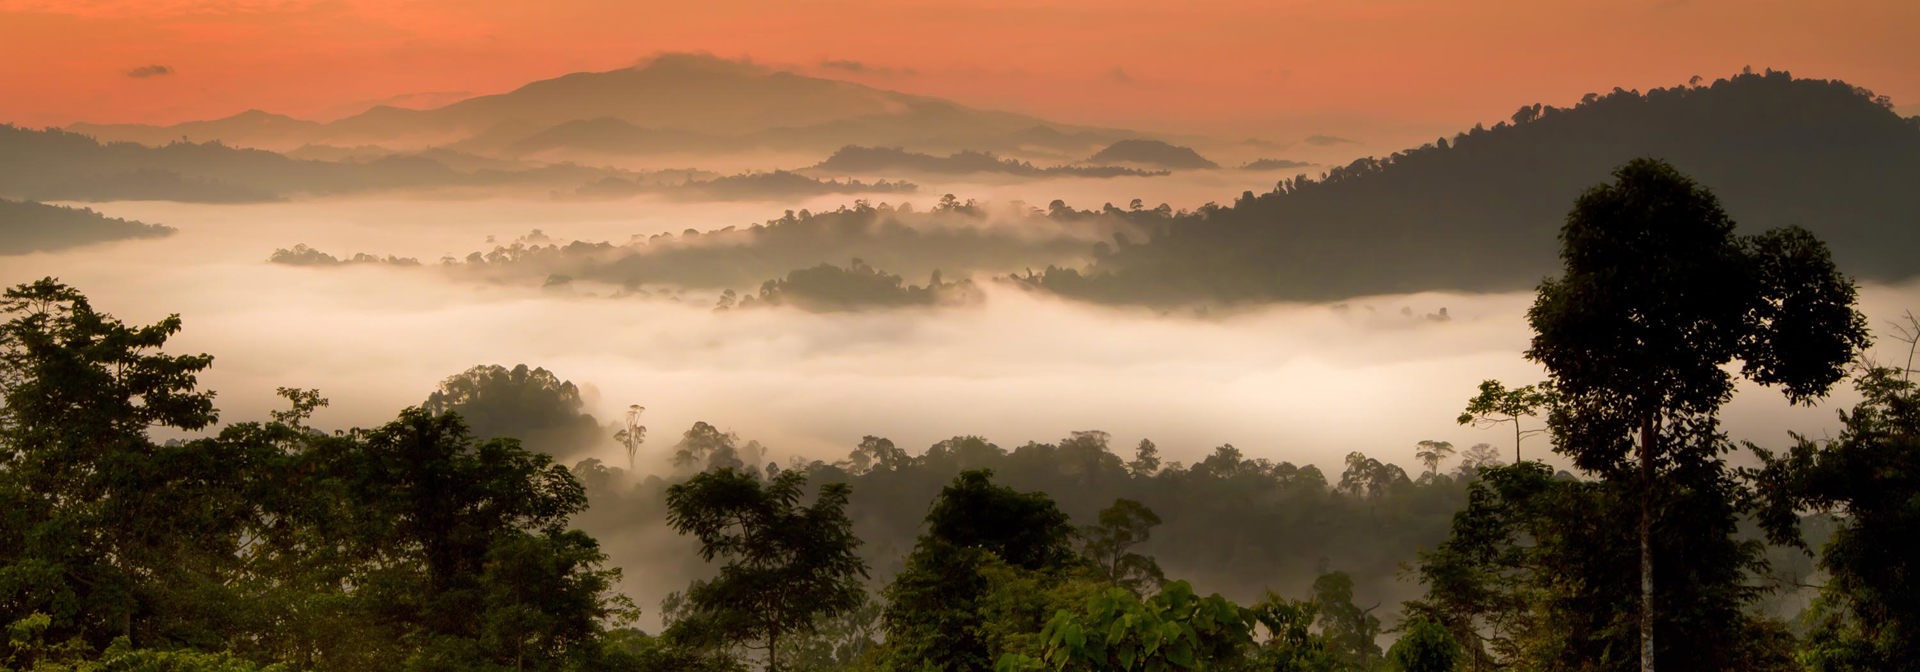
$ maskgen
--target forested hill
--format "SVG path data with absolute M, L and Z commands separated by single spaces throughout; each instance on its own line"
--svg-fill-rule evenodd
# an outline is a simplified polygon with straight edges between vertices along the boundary
M 1746 234 L 1784 225 L 1802 225 L 1830 245 L 1839 268 L 1868 279 L 1905 278 L 1920 271 L 1920 189 L 1920 119 L 1901 118 L 1886 99 L 1843 82 L 1792 78 L 1787 72 L 1770 71 L 1684 87 L 1590 95 L 1573 108 L 1524 106 L 1507 121 L 1386 157 L 1362 159 L 1316 178 L 1287 179 L 1268 194 L 1245 193 L 1229 207 L 1211 206 L 1176 220 L 1145 243 L 1123 246 L 1085 270 L 1055 269 L 1027 281 L 1062 294 L 1118 304 L 1335 299 L 1368 294 L 1439 290 L 1495 291 L 1531 288 L 1556 268 L 1557 235 L 1570 203 L 1588 187 L 1607 180 L 1612 169 L 1638 156 L 1662 158 L 1716 193 Z
M 167 226 L 107 217 L 90 209 L 81 209 L 10 200 L 0 198 L 0 256 L 55 250 L 100 242 L 132 238 L 159 237 L 171 234 L 174 230 Z

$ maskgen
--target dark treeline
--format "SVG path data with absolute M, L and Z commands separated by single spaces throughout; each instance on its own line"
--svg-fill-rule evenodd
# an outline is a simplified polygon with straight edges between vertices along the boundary
M 1750 227 L 1800 225 L 1823 237 L 1846 268 L 1873 279 L 1905 278 L 1919 270 L 1907 250 L 1920 246 L 1920 195 L 1905 186 L 1920 181 L 1920 122 L 1894 114 L 1884 99 L 1840 81 L 1797 79 L 1771 70 L 1693 86 L 1591 95 L 1572 108 L 1527 105 L 1506 121 L 1382 158 L 1365 158 L 1314 179 L 1304 176 L 1284 181 L 1270 194 L 1245 193 L 1228 206 L 1210 206 L 1175 220 L 1145 243 L 1122 247 L 1084 270 L 1054 269 L 1032 283 L 1060 294 L 1103 302 L 1144 303 L 1338 299 L 1360 295 L 1435 290 L 1500 291 L 1530 288 L 1550 272 L 1554 237 L 1568 202 L 1607 171 L 1633 157 L 1660 156 L 1716 190 L 1729 212 Z
M 953 305 L 979 300 L 979 294 L 970 280 L 944 282 L 936 270 L 924 285 L 908 285 L 901 277 L 869 266 L 859 259 L 854 259 L 845 267 L 827 264 L 789 272 L 786 277 L 767 281 L 762 284 L 757 294 L 739 296 L 732 290 L 725 290 L 716 304 L 716 310 L 762 306 L 792 306 L 818 312 L 913 306 Z
M 960 279 L 976 273 L 995 273 L 1086 259 L 1089 242 L 1121 239 L 1152 226 L 1163 226 L 1174 214 L 1170 207 L 1121 209 L 1109 205 L 1102 211 L 1075 210 L 1056 200 L 1046 211 L 1013 203 L 1000 211 L 947 195 L 929 209 L 859 200 L 852 206 L 816 213 L 803 210 L 747 227 L 660 234 L 622 244 L 576 241 L 563 244 L 538 234 L 459 259 L 445 258 L 441 268 L 466 277 L 531 282 L 557 278 L 636 289 L 649 285 L 710 289 L 750 290 L 797 271 L 858 258 L 875 268 L 910 277 L 926 277 L 939 270 Z M 1095 242 L 1096 254 L 1112 247 L 1108 242 Z
M 1100 150 L 1087 159 L 1087 163 L 1102 164 L 1129 164 L 1178 170 L 1219 168 L 1217 164 L 1205 158 L 1191 148 L 1173 145 L 1162 141 L 1142 139 L 1129 139 L 1116 142 Z
M 573 196 L 607 198 L 628 197 L 643 194 L 660 194 L 673 199 L 705 201 L 798 199 L 825 194 L 894 194 L 915 192 L 918 186 L 908 182 L 880 180 L 873 181 L 819 179 L 795 172 L 777 171 L 757 172 L 676 182 L 655 180 L 634 180 L 610 176 L 576 189 Z
M 998 174 L 1019 177 L 1069 176 L 1076 177 L 1164 176 L 1167 171 L 1152 171 L 1116 166 L 1086 166 L 1068 165 L 1040 167 L 1031 163 L 980 151 L 961 151 L 945 156 L 939 156 L 907 151 L 901 148 L 845 146 L 809 170 L 816 173 L 869 175 L 880 174 L 962 175 L 969 174 Z
M 0 199 L 0 255 L 8 255 L 57 250 L 106 241 L 167 236 L 175 230 L 167 226 L 107 217 L 90 209 L 74 208 Z
M 801 178 L 812 187 L 788 183 L 773 189 L 753 176 L 725 178 L 698 171 L 678 170 L 639 172 L 565 164 L 506 165 L 442 150 L 413 153 L 382 153 L 355 162 L 296 159 L 264 150 L 233 147 L 216 142 L 176 141 L 153 147 L 129 142 L 101 143 L 88 136 L 54 129 L 34 130 L 0 124 L 0 195 L 36 200 L 164 200 L 223 203 L 268 201 L 307 195 L 330 195 L 428 189 L 517 188 L 543 193 L 613 180 L 634 188 L 672 191 L 675 186 L 693 185 L 679 195 L 699 199 L 725 199 L 839 192 L 847 187 Z M 867 185 L 862 190 L 887 190 Z

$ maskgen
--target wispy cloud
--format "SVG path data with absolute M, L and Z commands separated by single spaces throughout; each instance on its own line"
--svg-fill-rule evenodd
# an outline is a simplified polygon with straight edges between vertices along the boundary
M 126 76 L 133 78 L 141 79 L 174 74 L 174 70 L 171 66 L 155 64 L 143 66 L 133 68 L 125 72 Z

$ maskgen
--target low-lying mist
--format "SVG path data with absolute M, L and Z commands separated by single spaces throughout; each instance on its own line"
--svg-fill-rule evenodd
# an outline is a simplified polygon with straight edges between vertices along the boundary
M 594 414 L 610 423 L 630 404 L 644 404 L 654 440 L 642 452 L 642 468 L 696 420 L 766 443 L 772 458 L 841 456 L 865 434 L 887 436 L 911 451 L 956 434 L 979 434 L 1006 445 L 1056 439 L 1074 430 L 1105 429 L 1120 446 L 1151 437 L 1171 459 L 1191 461 L 1228 442 L 1255 456 L 1335 467 L 1352 450 L 1411 467 L 1413 444 L 1423 438 L 1509 446 L 1510 435 L 1454 425 L 1453 419 L 1482 378 L 1531 383 L 1541 372 L 1519 356 L 1530 337 L 1523 316 L 1531 294 L 1422 294 L 1361 298 L 1337 304 L 1284 304 L 1203 315 L 1094 307 L 983 282 L 985 301 L 965 307 L 814 314 L 779 307 L 715 313 L 710 295 L 601 298 L 513 285 L 460 283 L 414 269 L 365 266 L 321 270 L 266 264 L 266 253 L 288 241 L 434 257 L 490 233 L 539 228 L 589 238 L 723 225 L 762 215 L 750 206 L 545 203 L 506 201 L 326 201 L 234 206 L 131 202 L 96 206 L 106 214 L 177 226 L 177 236 L 8 258 L 8 284 L 52 274 L 88 293 L 97 306 L 130 321 L 150 321 L 177 311 L 186 323 L 177 346 L 217 356 L 204 384 L 219 391 L 226 420 L 259 419 L 278 405 L 275 386 L 317 387 L 334 402 L 318 421 L 343 427 L 381 422 L 402 406 L 419 403 L 438 381 L 477 363 L 541 365 L 580 385 Z M 1779 444 L 1790 430 L 1819 435 L 1830 426 L 1845 393 L 1822 408 L 1790 408 L 1775 395 L 1743 389 L 1727 417 L 1735 438 Z M 1920 301 L 1920 284 L 1863 287 L 1863 305 L 1876 328 Z M 615 462 L 611 440 L 600 457 Z
M 277 386 L 316 388 L 333 402 L 313 422 L 326 429 L 377 425 L 425 399 L 440 381 L 475 364 L 539 365 L 580 386 L 589 411 L 611 426 L 631 403 L 643 405 L 650 438 L 635 460 L 639 474 L 663 474 L 680 433 L 701 420 L 767 446 L 766 460 L 841 459 L 866 435 L 884 436 L 914 455 L 950 436 L 979 435 L 1006 448 L 1094 429 L 1110 432 L 1116 453 L 1151 438 L 1167 460 L 1192 464 L 1229 442 L 1250 458 L 1315 465 L 1337 480 L 1345 455 L 1356 450 L 1419 474 L 1413 444 L 1424 439 L 1493 444 L 1510 460 L 1512 431 L 1457 426 L 1453 420 L 1482 378 L 1533 383 L 1542 372 L 1519 355 L 1528 344 L 1528 292 L 1473 295 L 1436 293 L 1367 297 L 1331 304 L 1280 304 L 1207 312 L 1111 308 L 1077 303 L 979 278 L 983 300 L 962 306 L 821 313 L 775 307 L 715 312 L 710 292 L 613 297 L 519 283 L 476 283 L 427 269 L 368 264 L 313 269 L 265 262 L 270 251 L 299 241 L 334 251 L 364 250 L 437 260 L 538 228 L 557 238 L 622 241 L 638 235 L 749 224 L 771 216 L 765 204 L 678 204 L 641 200 L 581 202 L 386 199 L 213 206 L 134 201 L 93 205 L 107 215 L 175 226 L 176 235 L 4 258 L 7 285 L 51 274 L 84 291 L 98 308 L 138 324 L 179 312 L 185 325 L 168 349 L 216 355 L 201 384 L 218 392 L 224 421 L 256 420 L 281 407 Z M 646 513 L 601 507 L 582 518 L 626 573 L 621 589 L 647 608 L 642 627 L 656 627 L 658 599 L 706 572 L 692 545 Z M 1833 412 L 1856 398 L 1844 390 L 1820 407 L 1790 407 L 1775 394 L 1744 385 L 1725 415 L 1732 437 L 1778 447 L 1792 430 L 1819 438 L 1837 427 Z M 1168 567 L 1190 574 L 1205 589 L 1248 593 L 1305 576 L 1304 569 Z M 1920 302 L 1920 283 L 1862 287 L 1862 306 L 1876 329 Z M 627 458 L 608 430 L 606 442 L 582 454 L 556 456 L 566 465 L 589 457 L 624 467 Z M 1418 592 L 1383 570 L 1361 592 L 1398 600 Z M 1162 197 L 1218 192 L 1217 185 L 1167 181 Z M 1031 197 L 1021 184 L 981 189 L 998 202 Z M 1107 199 L 1084 183 L 1075 206 L 1096 207 Z M 884 575 L 903 550 L 874 547 Z M 1544 440 L 1526 443 L 1527 458 L 1546 455 Z M 789 206 L 831 209 L 841 202 L 823 199 Z

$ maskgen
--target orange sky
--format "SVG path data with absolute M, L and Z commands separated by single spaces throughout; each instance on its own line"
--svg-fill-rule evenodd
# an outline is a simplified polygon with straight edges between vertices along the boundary
M 35 126 L 83 121 L 169 122 L 220 117 L 254 107 L 313 119 L 337 116 L 372 101 L 410 94 L 505 91 L 528 81 L 580 70 L 611 70 L 660 51 L 701 51 L 1066 121 L 1169 130 L 1241 132 L 1290 122 L 1362 118 L 1385 124 L 1447 128 L 1503 118 L 1525 102 L 1572 103 L 1587 91 L 1679 84 L 1693 75 L 1725 76 L 1747 65 L 1788 69 L 1797 75 L 1841 78 L 1891 96 L 1907 115 L 1920 109 L 1920 0 L 1525 0 L 1273 0 L 1202 2 L 1155 0 L 886 0 L 634 2 L 630 0 L 215 0 L 0 0 L 0 121 Z

